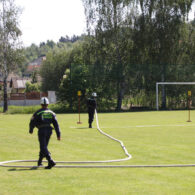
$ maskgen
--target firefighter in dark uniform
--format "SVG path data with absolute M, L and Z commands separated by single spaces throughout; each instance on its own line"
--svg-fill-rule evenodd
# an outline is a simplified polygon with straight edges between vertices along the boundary
M 55 113 L 48 109 L 49 100 L 45 97 L 42 97 L 41 100 L 41 107 L 43 107 L 36 112 L 35 112 L 32 117 L 29 126 L 29 133 L 32 134 L 33 132 L 33 130 L 36 126 L 38 129 L 38 137 L 40 145 L 40 151 L 39 155 L 38 166 L 42 166 L 42 161 L 44 157 L 46 158 L 48 162 L 48 166 L 44 168 L 48 169 L 52 169 L 51 168 L 56 165 L 56 163 L 52 160 L 50 152 L 48 150 L 48 145 L 50 138 L 50 137 L 52 134 L 52 129 L 54 129 L 51 126 L 52 123 L 54 127 L 57 135 L 57 139 L 60 140 L 60 131 L 58 123 L 56 119 L 56 117 Z
M 88 113 L 89 119 L 88 117 L 89 128 L 92 128 L 92 124 L 94 117 L 95 110 L 97 105 L 96 102 L 95 97 L 96 99 L 97 95 L 96 93 L 92 93 L 92 97 L 87 100 Z

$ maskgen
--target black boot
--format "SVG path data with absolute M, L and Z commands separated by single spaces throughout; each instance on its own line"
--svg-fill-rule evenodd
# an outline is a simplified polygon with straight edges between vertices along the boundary
M 42 162 L 42 158 L 39 158 L 37 165 L 38 166 L 43 166 Z
M 92 124 L 90 122 L 89 127 L 90 128 L 92 128 Z
M 41 155 L 40 154 L 39 159 L 37 165 L 39 166 L 43 166 L 42 161 L 44 157 Z
M 56 165 L 56 163 L 52 160 L 50 155 L 47 155 L 46 158 L 48 161 L 48 166 L 44 168 L 46 169 L 50 169 Z

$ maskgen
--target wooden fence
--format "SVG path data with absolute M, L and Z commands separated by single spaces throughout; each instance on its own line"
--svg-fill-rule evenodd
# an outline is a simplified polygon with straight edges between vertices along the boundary
M 48 97 L 48 93 L 46 92 L 30 92 L 28 93 L 11 93 L 8 99 L 11 100 L 40 100 L 41 97 Z

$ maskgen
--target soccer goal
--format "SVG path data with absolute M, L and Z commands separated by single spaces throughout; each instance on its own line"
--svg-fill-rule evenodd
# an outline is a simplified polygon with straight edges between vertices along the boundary
M 156 85 L 156 109 L 159 110 L 159 98 L 158 95 L 159 97 L 158 93 L 159 95 L 159 91 L 158 88 L 159 90 L 159 85 L 195 85 L 195 82 L 157 82 Z

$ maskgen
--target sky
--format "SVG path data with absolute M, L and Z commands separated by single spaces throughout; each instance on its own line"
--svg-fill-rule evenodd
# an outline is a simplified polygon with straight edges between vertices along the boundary
M 82 0 L 15 0 L 16 5 L 22 8 L 22 12 L 19 19 L 20 28 L 23 34 L 21 38 L 23 42 L 24 46 L 30 46 L 33 42 L 38 46 L 41 42 L 45 42 L 48 40 L 52 40 L 58 42 L 61 36 L 65 36 L 80 35 L 86 32 L 86 22 L 84 12 L 84 8 L 82 4 Z M 194 18 L 195 5 L 193 5 L 192 10 L 190 14 L 190 19 Z
M 52 40 L 56 42 L 61 38 L 59 37 L 64 36 L 80 35 L 86 32 L 86 24 L 84 12 L 84 8 L 81 0 L 15 0 L 16 5 L 22 8 L 22 12 L 19 17 L 19 25 L 23 35 L 21 36 L 24 46 L 29 46 L 33 43 L 38 45 L 42 42 L 46 42 L 48 40 Z

